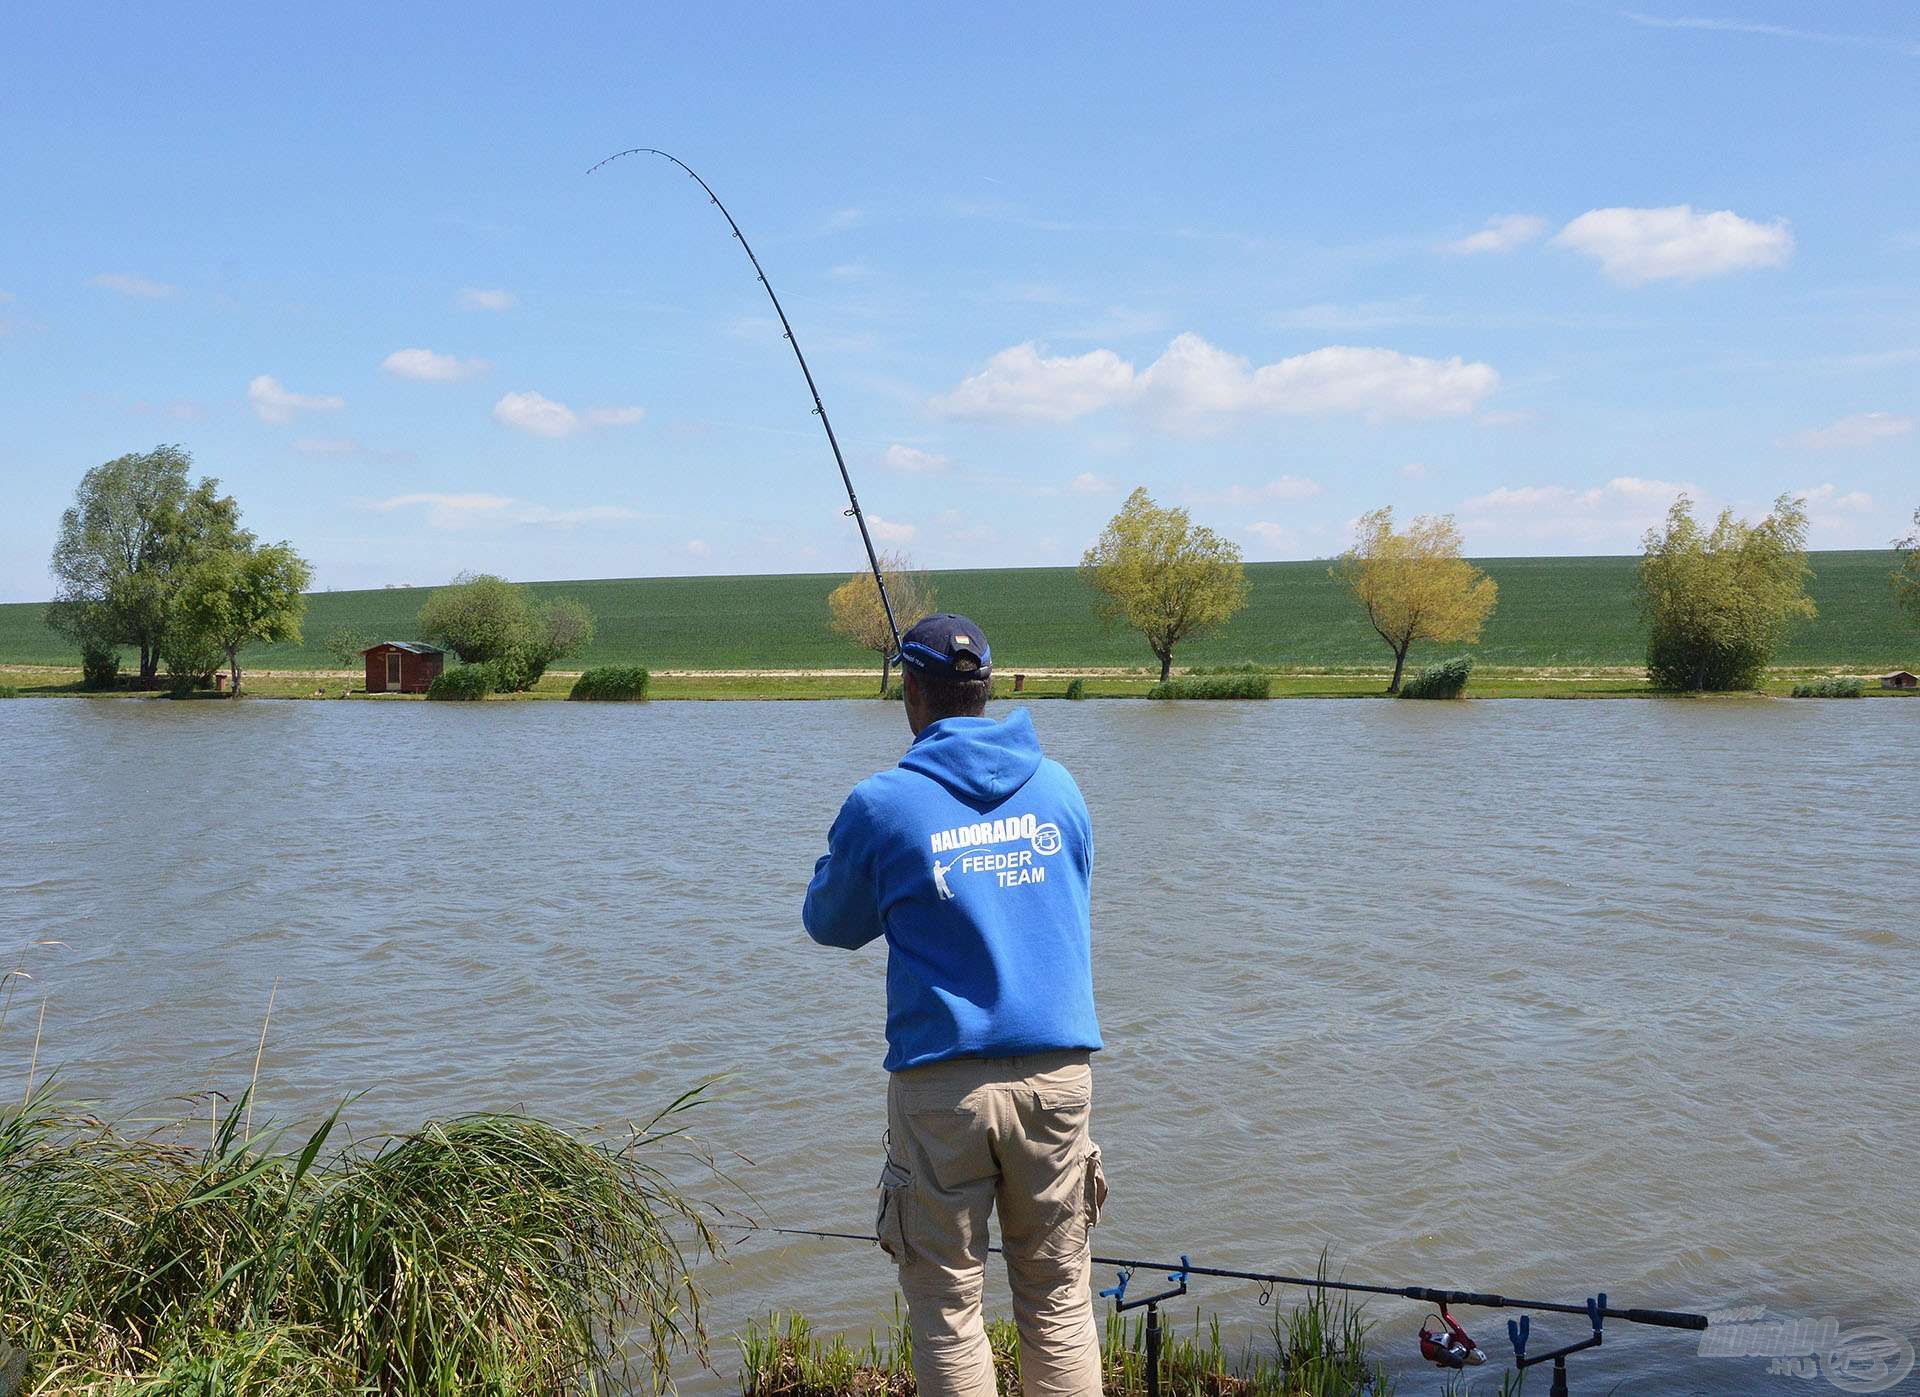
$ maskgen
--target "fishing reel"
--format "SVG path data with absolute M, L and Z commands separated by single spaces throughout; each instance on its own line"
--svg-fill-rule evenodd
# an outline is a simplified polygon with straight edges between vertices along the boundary
M 1477 1366 L 1485 1362 L 1487 1357 L 1443 1304 L 1437 1315 L 1429 1314 L 1426 1319 L 1437 1322 L 1437 1327 L 1431 1328 L 1424 1322 L 1419 1332 L 1419 1351 L 1422 1358 L 1444 1368 L 1457 1370 L 1469 1366 Z

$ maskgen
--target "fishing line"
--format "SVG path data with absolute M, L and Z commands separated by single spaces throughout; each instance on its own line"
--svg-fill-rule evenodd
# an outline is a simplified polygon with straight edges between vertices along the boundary
M 813 413 L 820 419 L 850 501 L 845 514 L 855 519 L 870 563 L 896 655 L 900 648 L 900 632 L 884 582 L 882 570 L 867 524 L 850 479 L 850 475 L 816 383 L 782 305 L 757 258 L 735 219 L 705 180 L 679 158 L 661 149 L 640 147 L 614 153 L 589 168 L 588 175 L 615 160 L 634 154 L 653 154 L 673 163 L 697 183 L 721 213 L 752 264 L 756 277 L 770 299 L 813 399 Z

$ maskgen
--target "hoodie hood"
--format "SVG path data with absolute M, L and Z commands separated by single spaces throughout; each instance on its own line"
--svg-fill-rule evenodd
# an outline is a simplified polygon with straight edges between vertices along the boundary
M 940 720 L 925 727 L 899 763 L 900 767 L 930 777 L 962 799 L 985 805 L 997 804 L 1019 790 L 1033 775 L 1042 761 L 1042 752 L 1028 712 L 1018 708 L 1001 721 L 986 717 L 954 717 Z

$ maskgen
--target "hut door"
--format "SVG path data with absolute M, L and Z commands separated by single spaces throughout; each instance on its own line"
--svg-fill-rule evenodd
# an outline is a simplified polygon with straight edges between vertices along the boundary
M 387 669 L 386 686 L 390 691 L 397 690 L 401 687 L 401 654 L 397 651 L 389 651 L 386 657 Z

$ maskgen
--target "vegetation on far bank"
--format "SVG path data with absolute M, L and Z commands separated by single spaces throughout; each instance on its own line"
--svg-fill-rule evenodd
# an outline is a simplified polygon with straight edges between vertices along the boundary
M 653 670 L 878 669 L 876 658 L 828 629 L 826 599 L 849 575 L 839 574 L 616 579 L 523 584 L 537 600 L 574 596 L 594 614 L 595 638 L 571 658 L 577 667 L 643 663 Z M 1499 607 L 1486 621 L 1475 653 L 1482 672 L 1495 668 L 1637 667 L 1645 662 L 1646 633 L 1635 610 L 1637 557 L 1473 559 L 1499 586 Z M 1323 562 L 1245 563 L 1249 605 L 1229 623 L 1181 647 L 1181 665 L 1199 668 L 1247 663 L 1297 669 L 1382 669 L 1392 657 Z M 1088 590 L 1074 567 L 936 572 L 940 604 L 989 626 L 997 670 L 1134 668 L 1150 661 L 1135 633 L 1101 627 L 1091 613 Z M 1877 551 L 1809 553 L 1809 593 L 1820 614 L 1790 631 L 1774 658 L 1775 666 L 1880 672 L 1901 666 L 1920 670 L 1920 638 L 1890 602 L 1889 575 L 1900 555 Z M 415 639 L 416 618 L 431 587 L 308 593 L 303 643 L 254 646 L 242 653 L 250 669 L 323 670 L 342 668 L 323 647 L 329 631 L 346 625 L 381 639 Z M 46 629 L 42 603 L 0 604 L 0 664 L 78 665 L 72 643 Z M 1424 663 L 1451 652 L 1451 646 L 1415 644 L 1408 663 Z

